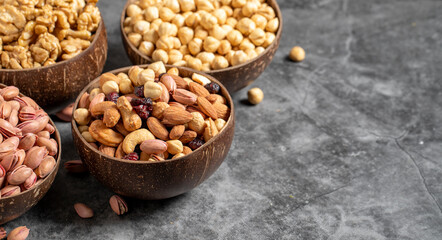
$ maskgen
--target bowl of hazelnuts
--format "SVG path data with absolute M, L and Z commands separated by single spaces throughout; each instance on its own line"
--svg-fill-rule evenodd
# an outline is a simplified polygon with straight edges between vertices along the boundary
M 176 66 L 187 67 L 204 72 L 215 77 L 231 92 L 237 91 L 252 83 L 262 73 L 272 60 L 275 53 L 278 48 L 282 31 L 282 15 L 276 0 L 161 0 L 157 1 L 147 0 L 134 1 L 128 0 L 121 16 L 121 26 L 122 39 L 128 56 L 134 64 L 143 64 L 159 61 Z
M 51 1 L 42 5 L 39 1 L 31 1 L 27 4 L 19 7 L 9 4 L 0 5 L 0 11 L 4 16 L 0 24 L 0 40 L 1 44 L 0 73 L 1 83 L 18 87 L 23 93 L 32 98 L 41 106 L 49 105 L 66 100 L 75 96 L 92 80 L 102 72 L 107 56 L 107 36 L 105 27 L 98 8 L 96 4 L 98 0 L 88 0 L 86 1 L 66 1 L 62 3 Z

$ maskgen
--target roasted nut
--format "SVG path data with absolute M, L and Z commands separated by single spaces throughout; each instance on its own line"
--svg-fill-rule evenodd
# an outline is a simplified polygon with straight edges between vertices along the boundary
M 102 120 L 94 120 L 89 127 L 89 132 L 92 137 L 97 141 L 105 145 L 113 147 L 116 147 L 123 141 L 124 137 L 119 133 L 118 133 L 111 129 L 106 127 Z M 84 134 L 85 132 L 82 135 Z
M 152 59 L 155 61 L 161 61 L 165 63 L 167 63 L 169 60 L 169 56 L 167 52 L 165 50 L 161 49 L 159 49 L 155 50 L 152 54 Z
M 152 116 L 156 117 L 158 119 L 163 119 L 163 114 L 166 108 L 170 107 L 169 106 L 167 103 L 163 102 L 158 102 L 153 105 Z
M 253 43 L 254 44 L 258 46 L 262 45 L 265 41 L 266 39 L 266 35 L 264 31 L 260 28 L 256 28 L 249 36 L 250 39 Z
M 172 140 L 178 140 L 183 134 L 185 130 L 185 126 L 183 125 L 177 125 L 173 127 L 170 132 L 169 137 Z
M 220 118 L 214 121 L 214 122 L 216 126 L 218 131 L 221 131 L 226 124 L 226 121 L 223 119 Z
M 265 30 L 268 21 L 267 20 L 265 17 L 259 14 L 254 14 L 251 18 L 252 21 L 255 22 L 257 28 L 259 28 Z
M 193 112 L 191 113 L 192 117 L 192 119 L 189 123 L 188 121 L 188 128 L 192 130 L 198 134 L 203 134 L 205 125 L 204 118 L 199 112 Z
M 127 154 L 134 152 L 136 146 L 147 140 L 151 140 L 155 139 L 154 135 L 146 129 L 142 128 L 144 129 L 139 129 L 128 134 L 124 139 L 122 147 L 123 151 Z
M 150 82 L 146 82 L 144 86 L 144 95 L 147 99 L 148 97 L 154 100 L 156 100 L 160 98 L 162 92 L 162 88 L 158 83 L 152 82 L 148 81 Z
M 188 48 L 190 52 L 192 55 L 196 55 L 202 50 L 203 42 L 202 40 L 198 38 L 193 38 L 188 44 Z
M 93 210 L 86 205 L 82 203 L 76 203 L 75 205 L 74 203 L 74 208 L 78 215 L 82 218 L 92 218 L 94 214 Z
M 149 41 L 142 41 L 140 44 L 139 48 L 138 49 L 140 52 L 148 56 L 152 56 L 153 50 L 154 52 L 155 47 L 153 43 Z
M 305 58 L 305 53 L 304 49 L 299 46 L 296 46 L 291 49 L 290 54 L 289 56 L 292 61 L 299 62 L 304 60 Z
M 255 105 L 260 103 L 263 100 L 264 96 L 264 95 L 261 89 L 257 88 L 253 88 L 248 91 L 248 100 L 251 104 Z
M 270 20 L 269 20 L 265 28 L 266 31 L 274 33 L 278 30 L 279 24 L 279 20 L 278 18 L 274 18 Z
M 221 69 L 227 68 L 229 65 L 229 64 L 226 58 L 225 58 L 221 56 L 216 56 L 214 60 L 211 65 L 212 68 L 216 70 Z
M 156 137 L 163 140 L 168 140 L 169 133 L 165 126 L 156 118 L 154 117 L 149 117 L 147 120 L 147 125 L 149 129 L 155 137 Z
M 159 74 L 167 72 L 166 71 L 166 69 L 163 63 L 164 62 L 159 61 L 157 62 L 151 63 L 148 68 L 153 70 L 155 73 L 159 75 Z
M 244 39 L 242 33 L 240 31 L 236 30 L 231 30 L 227 35 L 227 39 L 231 44 L 233 46 L 239 46 L 243 40 Z
M 203 134 L 205 142 L 207 142 L 219 133 L 218 132 L 217 126 L 216 126 L 214 121 L 210 118 L 209 118 L 204 131 L 204 134 Z
M 142 124 L 141 118 L 139 116 L 133 109 L 130 103 L 127 99 L 126 97 L 122 96 L 118 98 L 117 103 L 117 107 L 121 115 L 121 118 L 123 122 L 124 126 L 127 131 L 134 131 L 140 128 Z M 108 146 L 112 146 L 117 147 L 113 145 L 108 145 Z M 151 82 L 147 82 L 146 84 L 147 84 Z M 98 138 L 97 141 L 99 141 Z
M 167 150 L 170 154 L 175 155 L 182 152 L 183 150 L 183 145 L 181 141 L 177 140 L 171 140 L 167 141 Z
M 200 59 L 191 57 L 187 61 L 187 66 L 194 69 L 199 71 L 202 70 L 202 63 Z
M 160 154 L 165 152 L 168 148 L 168 144 L 164 141 L 156 139 L 149 139 L 151 140 L 146 140 L 141 143 L 140 148 L 144 153 L 151 154 Z
M 234 66 L 239 65 L 244 63 L 248 60 L 248 56 L 247 55 L 244 51 L 240 50 L 238 51 L 236 51 L 231 60 L 231 64 Z
M 90 119 L 91 116 L 89 111 L 87 109 L 83 108 L 79 108 L 74 111 L 73 117 L 77 123 L 77 124 L 82 125 L 87 125 L 89 123 Z
M 128 210 L 127 204 L 126 203 L 122 198 L 117 195 L 113 195 L 109 200 L 109 203 L 112 209 L 117 215 L 121 215 L 125 214 Z
M 163 119 L 162 123 L 166 125 L 180 125 L 185 124 L 191 121 L 193 117 L 192 116 L 189 112 L 178 107 L 169 107 L 164 110 L 163 115 Z

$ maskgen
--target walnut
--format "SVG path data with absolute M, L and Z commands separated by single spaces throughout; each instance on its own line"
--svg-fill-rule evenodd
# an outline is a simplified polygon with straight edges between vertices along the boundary
M 35 61 L 39 63 L 44 65 L 47 61 L 51 59 L 55 61 L 61 53 L 61 47 L 58 38 L 53 35 L 49 33 L 45 33 L 40 35 L 37 39 L 36 43 L 31 46 L 30 49 L 33 57 Z

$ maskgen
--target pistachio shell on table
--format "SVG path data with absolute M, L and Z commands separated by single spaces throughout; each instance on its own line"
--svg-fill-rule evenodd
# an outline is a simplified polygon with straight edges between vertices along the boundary
M 66 122 L 70 122 L 72 119 L 73 109 L 74 103 L 72 103 L 67 106 L 67 107 L 56 113 L 56 116 L 61 120 Z
M 122 215 L 128 211 L 128 207 L 126 203 L 121 197 L 117 195 L 113 195 L 109 200 L 109 203 L 113 211 L 118 215 Z
M 65 169 L 69 172 L 74 173 L 83 173 L 88 172 L 88 170 L 84 164 L 81 160 L 70 160 L 72 161 L 67 161 L 64 165 Z
M 82 218 L 89 218 L 93 217 L 94 213 L 93 210 L 83 203 L 76 203 L 75 205 L 74 203 L 74 208 L 78 215 Z

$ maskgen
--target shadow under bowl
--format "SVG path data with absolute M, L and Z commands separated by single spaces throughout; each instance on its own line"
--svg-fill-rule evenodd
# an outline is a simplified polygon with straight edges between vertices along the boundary
M 92 175 L 104 185 L 116 193 L 124 196 L 148 200 L 155 200 L 173 197 L 189 191 L 199 185 L 213 174 L 218 168 L 224 160 L 230 148 L 234 134 L 234 109 L 233 102 L 227 90 L 218 80 L 204 73 L 200 73 L 221 86 L 221 93 L 226 99 L 231 110 L 231 114 L 226 124 L 220 133 L 192 153 L 180 158 L 158 162 L 149 162 L 125 160 L 107 156 L 103 154 L 86 142 L 79 131 L 75 120 L 72 120 L 72 133 L 75 144 L 79 152 L 80 156 Z M 98 78 L 86 87 L 80 94 L 75 102 L 74 109 L 77 109 L 78 103 L 81 96 L 87 91 L 99 86 Z M 189 77 L 196 71 L 188 68 L 177 67 L 180 72 L 180 76 Z M 110 72 L 116 74 L 122 72 L 127 73 L 130 67 L 124 67 Z M 148 65 L 138 65 L 142 68 L 147 68 Z M 167 70 L 173 66 L 166 65 Z
M 61 159 L 61 139 L 60 134 L 51 118 L 49 123 L 55 127 L 54 137 L 58 144 L 58 152 L 56 157 L 54 157 L 56 160 L 56 165 L 50 174 L 39 184 L 30 189 L 20 193 L 20 194 L 10 197 L 0 198 L 0 225 L 4 224 L 15 219 L 19 217 L 25 213 L 39 202 L 47 192 L 51 186 L 54 180 L 59 168 Z M 7 87 L 0 83 L 0 89 Z M 20 93 L 20 96 L 24 96 L 24 95 Z
M 72 59 L 61 61 L 45 67 L 25 69 L 0 69 L 0 82 L 7 85 L 12 85 L 18 87 L 22 93 L 30 97 L 41 106 L 50 105 L 64 101 L 74 97 L 92 80 L 99 76 L 103 69 L 107 56 L 107 34 L 103 19 L 99 25 L 94 38 L 89 47 Z
M 267 3 L 274 9 L 276 17 L 279 19 L 279 27 L 276 33 L 276 37 L 272 44 L 267 47 L 264 52 L 255 58 L 239 65 L 229 67 L 224 69 L 207 71 L 206 73 L 214 77 L 224 84 L 224 85 L 230 93 L 234 93 L 246 87 L 255 81 L 262 73 L 271 62 L 279 46 L 280 40 L 282 34 L 283 22 L 282 14 L 276 0 L 267 0 Z M 120 29 L 123 43 L 127 54 L 133 64 L 146 64 L 154 62 L 152 58 L 143 54 L 134 46 L 130 43 L 126 34 L 123 29 L 124 20 L 126 16 L 126 10 L 129 5 L 135 1 L 132 0 L 128 0 L 122 12 L 120 22 Z

